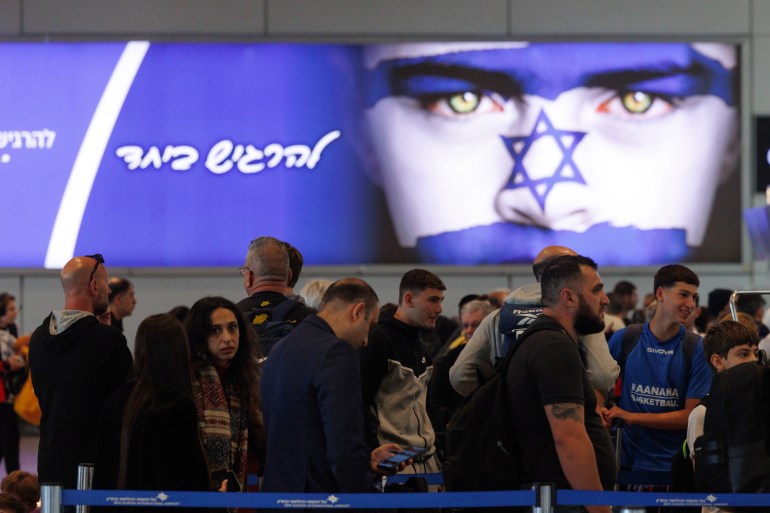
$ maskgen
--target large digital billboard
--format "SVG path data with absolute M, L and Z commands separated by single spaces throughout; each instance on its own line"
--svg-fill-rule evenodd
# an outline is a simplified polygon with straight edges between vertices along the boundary
M 676 261 L 740 262 L 739 115 L 739 47 L 720 43 L 548 43 L 410 43 L 383 45 L 184 43 L 17 43 L 0 45 L 0 183 L 6 212 L 0 267 L 59 267 L 74 255 L 101 252 L 112 266 L 141 267 L 240 266 L 250 239 L 270 234 L 298 246 L 309 265 L 419 262 L 464 265 L 529 262 L 544 245 L 563 244 L 592 257 L 601 265 L 650 265 Z

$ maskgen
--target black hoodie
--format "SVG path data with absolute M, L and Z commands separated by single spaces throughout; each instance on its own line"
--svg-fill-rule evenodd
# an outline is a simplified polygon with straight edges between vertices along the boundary
M 93 316 L 87 316 L 77 321 L 60 334 L 51 335 L 49 329 L 51 318 L 50 314 L 35 331 L 30 340 L 29 361 L 33 384 L 42 412 L 38 458 L 38 474 L 41 482 L 59 482 L 66 489 L 76 488 L 77 469 L 78 463 L 93 463 L 96 455 L 97 424 L 105 400 L 126 381 L 132 366 L 132 357 L 123 334 L 111 326 L 103 325 Z

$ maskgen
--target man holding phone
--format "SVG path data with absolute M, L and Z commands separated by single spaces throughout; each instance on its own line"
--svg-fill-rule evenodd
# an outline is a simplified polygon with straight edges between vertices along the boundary
M 365 445 L 360 378 L 357 349 L 366 345 L 369 332 L 379 318 L 379 302 L 375 292 L 365 281 L 355 278 L 344 278 L 332 284 L 324 295 L 318 314 L 309 316 L 273 348 L 263 370 L 261 385 L 262 408 L 267 435 L 267 451 L 262 492 L 330 493 L 374 492 L 372 473 L 390 474 L 404 468 L 410 460 L 378 465 L 403 449 L 397 444 L 385 444 L 371 451 Z

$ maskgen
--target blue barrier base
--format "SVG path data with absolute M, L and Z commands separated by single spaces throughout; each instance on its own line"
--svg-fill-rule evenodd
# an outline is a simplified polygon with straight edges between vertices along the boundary
M 255 493 L 187 492 L 172 492 L 87 490 L 63 490 L 61 504 L 66 505 L 165 507 L 270 508 L 326 508 L 341 509 L 469 507 L 531 506 L 535 498 L 535 491 L 463 492 L 433 493 L 311 494 Z
M 384 494 L 313 494 L 189 492 L 80 490 L 63 490 L 61 504 L 66 505 L 163 507 L 272 508 L 381 509 L 406 508 L 455 508 L 472 507 L 476 508 L 514 506 L 533 507 L 536 499 L 535 490 L 511 491 Z M 705 506 L 728 507 L 770 507 L 770 494 L 728 494 L 629 492 L 611 492 L 556 490 L 556 504 L 567 506 L 582 505 L 586 506 L 595 505 L 659 507 L 698 507 Z

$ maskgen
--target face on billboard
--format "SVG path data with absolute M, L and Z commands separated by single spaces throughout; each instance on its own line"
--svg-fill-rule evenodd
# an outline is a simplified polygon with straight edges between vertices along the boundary
M 737 54 L 735 46 L 718 44 L 654 43 L 554 43 L 446 44 L 377 45 L 367 48 L 367 118 L 371 144 L 378 159 L 378 179 L 384 190 L 401 245 L 416 248 L 425 260 L 449 263 L 529 262 L 545 245 L 561 243 L 604 264 L 631 265 L 686 259 L 691 249 L 702 244 L 714 195 L 721 181 L 735 170 L 737 157 Z

